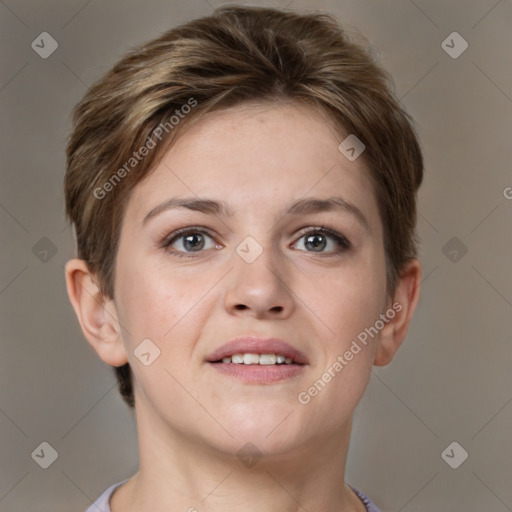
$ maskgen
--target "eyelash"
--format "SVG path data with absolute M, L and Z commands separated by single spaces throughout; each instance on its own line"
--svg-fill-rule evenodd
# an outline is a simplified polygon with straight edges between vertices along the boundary
M 337 232 L 323 226 L 311 227 L 301 233 L 297 241 L 306 236 L 312 234 L 320 234 L 325 235 L 333 239 L 337 243 L 337 247 L 332 253 L 316 253 L 313 251 L 303 251 L 315 254 L 320 254 L 325 257 L 336 255 L 346 251 L 351 248 L 351 243 L 347 238 Z M 195 252 L 173 251 L 167 250 L 174 242 L 187 235 L 192 234 L 199 234 L 206 235 L 214 240 L 214 238 L 210 232 L 200 228 L 188 227 L 179 230 L 164 238 L 160 245 L 170 254 L 174 256 L 190 258 L 196 257 Z M 198 254 L 205 251 L 195 251 Z

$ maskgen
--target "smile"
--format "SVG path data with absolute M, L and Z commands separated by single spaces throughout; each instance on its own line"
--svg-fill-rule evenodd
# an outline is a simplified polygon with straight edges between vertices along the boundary
M 266 365 L 295 364 L 291 358 L 283 355 L 269 354 L 263 354 L 249 353 L 241 354 L 242 353 L 222 358 L 222 363 L 227 363 L 251 365 Z

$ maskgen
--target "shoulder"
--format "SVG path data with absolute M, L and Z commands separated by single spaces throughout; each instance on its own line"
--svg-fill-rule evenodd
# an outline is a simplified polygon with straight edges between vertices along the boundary
M 111 512 L 110 505 L 110 499 L 115 489 L 123 484 L 128 481 L 128 478 L 111 486 L 104 491 L 97 499 L 85 512 Z
M 381 512 L 380 510 L 367 495 L 350 485 L 351 489 L 355 492 L 362 501 L 366 508 L 367 512 Z

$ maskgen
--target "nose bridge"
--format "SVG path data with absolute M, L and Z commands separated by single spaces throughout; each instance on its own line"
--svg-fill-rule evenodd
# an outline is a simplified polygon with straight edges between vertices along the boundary
M 226 295 L 226 308 L 232 310 L 248 309 L 259 315 L 273 311 L 277 311 L 284 315 L 291 312 L 293 304 L 293 299 L 289 289 L 286 284 L 287 274 L 283 259 L 274 244 L 269 231 L 260 236 L 264 237 L 263 245 L 253 236 L 248 236 L 239 243 L 233 254 L 233 260 L 234 270 L 231 274 L 229 289 Z

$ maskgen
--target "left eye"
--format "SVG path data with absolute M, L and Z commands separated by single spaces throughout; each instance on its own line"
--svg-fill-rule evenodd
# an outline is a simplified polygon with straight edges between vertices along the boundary
M 304 240 L 304 245 L 307 249 L 307 252 L 316 252 L 320 253 L 331 252 L 338 253 L 348 249 L 350 246 L 350 242 L 343 236 L 333 231 L 323 228 L 318 228 L 309 231 L 298 240 Z M 334 247 L 332 251 L 324 251 L 328 244 L 328 239 L 334 240 Z

